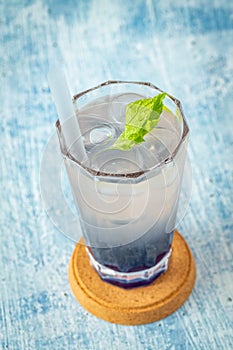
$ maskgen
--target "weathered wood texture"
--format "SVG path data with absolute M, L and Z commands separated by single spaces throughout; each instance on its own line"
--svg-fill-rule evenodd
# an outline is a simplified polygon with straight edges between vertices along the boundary
M 0 0 L 0 143 L 1 147 L 0 168 L 0 220 L 1 224 L 0 267 L 0 348 L 9 350 L 40 349 L 77 349 L 81 350 L 116 349 L 126 350 L 179 349 L 232 349 L 233 293 L 232 259 L 233 209 L 233 140 L 232 136 L 233 56 L 233 2 L 225 0 L 155 1 L 151 0 L 121 1 L 94 0 L 90 1 L 36 0 Z M 63 61 L 72 89 L 76 92 L 109 79 L 120 79 L 150 81 L 182 100 L 191 131 L 189 154 L 193 171 L 193 188 L 191 202 L 186 215 L 179 228 L 192 249 L 197 265 L 197 279 L 194 291 L 183 307 L 171 316 L 157 323 L 142 326 L 128 327 L 109 324 L 96 318 L 85 311 L 75 300 L 70 291 L 67 279 L 68 264 L 74 245 L 57 231 L 44 211 L 40 195 L 39 179 L 40 163 L 47 140 L 54 131 L 56 115 L 46 79 L 48 64 L 56 60 Z

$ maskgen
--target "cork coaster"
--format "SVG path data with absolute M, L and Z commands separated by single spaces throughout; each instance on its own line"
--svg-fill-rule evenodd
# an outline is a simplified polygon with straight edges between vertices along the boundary
M 150 285 L 126 290 L 102 281 L 96 272 L 90 264 L 84 245 L 81 241 L 77 244 L 70 261 L 69 270 L 69 280 L 71 288 L 76 298 L 83 307 L 96 316 L 109 322 L 126 325 L 136 325 L 149 323 L 157 321 L 171 314 L 179 308 L 186 300 L 190 294 L 194 285 L 196 273 L 195 263 L 189 247 L 181 235 L 175 231 L 172 247 L 172 254 L 170 258 L 168 270 Z

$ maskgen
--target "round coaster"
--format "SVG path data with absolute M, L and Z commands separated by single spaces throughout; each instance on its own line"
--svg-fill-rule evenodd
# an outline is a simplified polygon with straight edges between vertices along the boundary
M 175 232 L 172 247 L 172 254 L 170 258 L 168 270 L 150 285 L 126 290 L 110 284 L 101 280 L 97 273 L 90 264 L 84 245 L 81 241 L 77 244 L 70 261 L 69 268 L 69 280 L 71 288 L 76 298 L 83 307 L 96 316 L 109 322 L 126 325 L 136 325 L 150 323 L 161 319 L 171 314 L 175 311 L 186 301 L 192 290 L 195 282 L 196 270 L 194 259 L 188 246 L 183 237 L 176 231 Z

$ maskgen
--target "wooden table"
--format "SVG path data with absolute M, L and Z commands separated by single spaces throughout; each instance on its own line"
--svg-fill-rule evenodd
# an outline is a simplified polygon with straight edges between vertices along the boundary
M 111 349 L 131 350 L 174 349 L 232 349 L 233 293 L 232 259 L 233 207 L 233 154 L 232 122 L 233 70 L 233 3 L 227 0 L 155 1 L 151 0 L 121 1 L 30 0 L 26 1 L 2 0 L 0 4 L 0 99 L 1 103 L 0 142 L 1 147 L 0 184 L 1 201 L 0 208 L 1 235 L 0 252 L 0 331 L 0 348 L 9 350 L 74 349 L 84 350 Z M 49 64 L 53 65 L 55 61 L 63 63 L 73 92 L 77 92 L 109 79 L 150 81 L 181 100 L 191 130 L 189 154 L 192 165 L 192 198 L 186 215 L 178 228 L 192 249 L 197 265 L 197 279 L 194 291 L 186 303 L 174 314 L 159 322 L 142 326 L 128 327 L 111 324 L 98 319 L 87 312 L 76 302 L 69 288 L 67 277 L 68 263 L 75 244 L 63 236 L 46 215 L 41 198 L 39 181 L 41 160 L 48 139 L 54 132 L 54 124 L 57 118 L 46 77 Z

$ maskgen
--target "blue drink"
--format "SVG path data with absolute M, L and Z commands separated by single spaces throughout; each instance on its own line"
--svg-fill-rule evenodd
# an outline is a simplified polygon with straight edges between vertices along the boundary
M 102 279 L 125 288 L 129 288 L 150 283 L 168 269 L 168 265 L 175 223 L 184 164 L 186 152 L 188 129 L 182 113 L 172 98 L 166 97 L 165 106 L 157 126 L 145 138 L 145 142 L 133 148 L 129 151 L 121 151 L 110 148 L 124 128 L 125 108 L 127 104 L 138 99 L 152 97 L 157 94 L 158 90 L 150 85 L 118 82 L 107 84 L 75 97 L 77 114 L 88 159 L 85 163 L 72 157 L 72 148 L 64 145 L 61 127 L 59 133 L 65 163 L 77 208 L 85 242 L 90 261 Z

